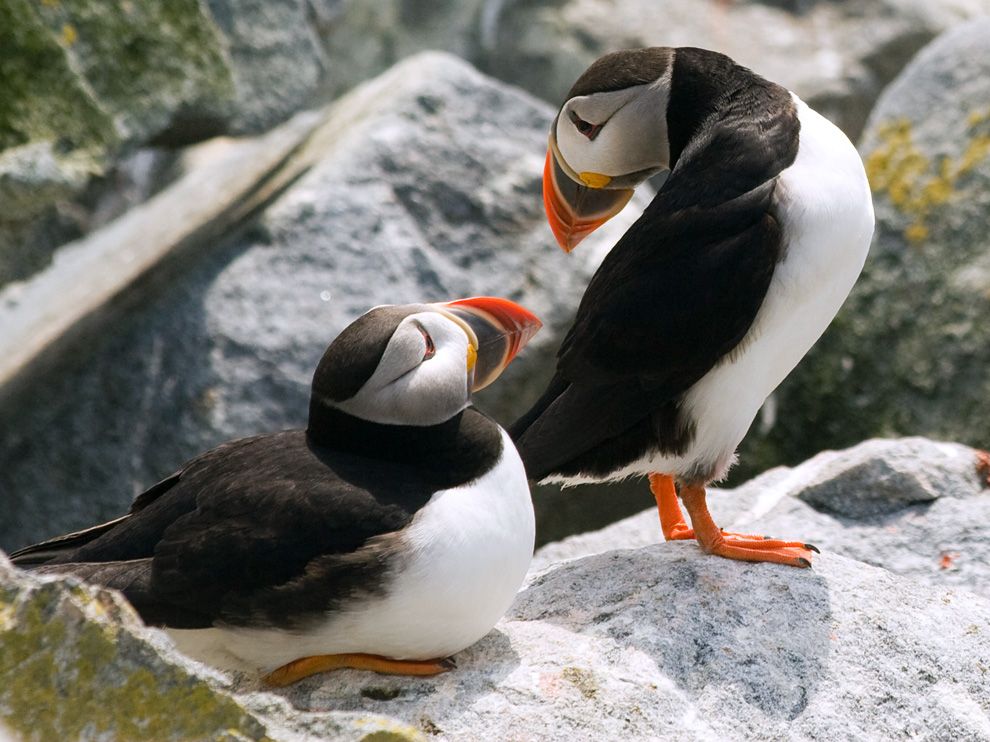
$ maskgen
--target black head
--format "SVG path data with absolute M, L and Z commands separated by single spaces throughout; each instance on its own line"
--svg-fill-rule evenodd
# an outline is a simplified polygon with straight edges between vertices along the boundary
M 503 299 L 480 297 L 439 304 L 419 304 L 375 307 L 350 325 L 329 345 L 313 377 L 309 423 L 329 407 L 366 421 L 397 425 L 433 426 L 451 418 L 469 405 L 471 394 L 494 380 L 541 325 L 536 317 L 521 307 Z

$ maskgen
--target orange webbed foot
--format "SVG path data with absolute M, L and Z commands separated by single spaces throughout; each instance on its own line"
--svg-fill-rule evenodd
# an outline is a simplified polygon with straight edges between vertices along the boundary
M 441 658 L 429 660 L 396 660 L 377 655 L 358 653 L 321 655 L 300 658 L 280 667 L 264 676 L 263 680 L 267 685 L 275 687 L 284 687 L 317 673 L 346 668 L 366 670 L 384 674 L 414 676 L 431 676 L 453 670 L 456 666 L 452 658 Z
M 716 526 L 707 509 L 705 488 L 698 486 L 687 486 L 682 489 L 681 495 L 695 528 L 688 527 L 678 502 L 676 489 L 672 477 L 661 474 L 651 474 L 649 479 L 652 491 L 656 499 L 663 533 L 667 541 L 695 539 L 706 553 L 713 554 L 736 560 L 779 563 L 802 568 L 810 567 L 812 554 L 819 551 L 813 545 L 802 542 L 767 538 L 759 535 L 726 532 Z

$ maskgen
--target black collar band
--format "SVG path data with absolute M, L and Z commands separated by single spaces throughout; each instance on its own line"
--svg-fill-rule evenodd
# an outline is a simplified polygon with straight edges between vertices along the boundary
M 408 426 L 377 423 L 361 419 L 314 399 L 311 403 L 307 435 L 311 444 L 372 459 L 384 460 L 417 468 L 442 487 L 454 486 L 476 479 L 495 465 L 501 457 L 502 439 L 497 423 L 470 406 L 442 424 L 428 426 Z

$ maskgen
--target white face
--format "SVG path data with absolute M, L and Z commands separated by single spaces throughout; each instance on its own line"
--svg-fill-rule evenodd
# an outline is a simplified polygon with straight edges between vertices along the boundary
M 564 161 L 561 165 L 571 176 L 589 173 L 605 175 L 618 180 L 609 187 L 632 187 L 656 172 L 669 169 L 669 147 L 666 122 L 666 114 L 669 95 L 669 80 L 665 76 L 654 83 L 613 91 L 575 97 L 565 103 L 557 120 L 555 134 L 558 149 Z M 580 129 L 588 128 L 586 124 L 601 126 L 592 139 Z M 641 174 L 641 177 L 621 179 L 632 174 Z M 574 122 L 575 114 L 580 121 Z
M 422 311 L 404 318 L 393 334 L 374 373 L 356 395 L 334 405 L 344 412 L 372 422 L 401 425 L 432 425 L 445 422 L 469 405 L 472 374 L 468 367 L 469 337 L 460 324 L 436 311 Z

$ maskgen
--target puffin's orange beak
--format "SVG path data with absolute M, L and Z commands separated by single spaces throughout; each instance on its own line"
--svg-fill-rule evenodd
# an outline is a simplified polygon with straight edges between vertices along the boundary
M 555 237 L 563 251 L 569 252 L 588 235 L 622 210 L 633 194 L 634 190 L 625 188 L 610 189 L 604 188 L 593 188 L 574 180 L 561 165 L 552 134 L 551 136 L 543 176 L 543 198 L 548 221 Z
M 496 297 L 474 297 L 448 302 L 440 306 L 468 326 L 475 337 L 472 341 L 476 340 L 472 392 L 478 391 L 493 382 L 509 364 L 526 343 L 533 337 L 542 326 L 541 321 L 527 309 L 507 299 Z

